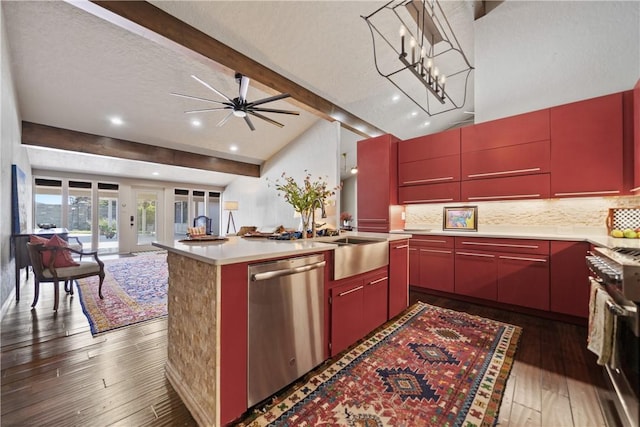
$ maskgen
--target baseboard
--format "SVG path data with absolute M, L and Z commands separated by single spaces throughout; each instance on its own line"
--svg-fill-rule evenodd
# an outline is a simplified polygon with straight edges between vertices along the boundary
M 206 412 L 198 403 L 185 383 L 180 375 L 175 368 L 172 367 L 171 363 L 167 361 L 165 368 L 166 377 L 194 418 L 199 426 L 206 426 L 215 427 L 216 425 L 215 420 L 210 417 Z M 214 418 L 218 418 L 216 414 L 212 414 Z

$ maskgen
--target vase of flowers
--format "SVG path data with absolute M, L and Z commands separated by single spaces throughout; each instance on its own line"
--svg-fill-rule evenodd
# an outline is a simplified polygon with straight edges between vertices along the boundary
M 312 210 L 319 207 L 314 203 L 325 203 L 325 199 L 335 194 L 335 189 L 328 188 L 328 184 L 324 179 L 320 178 L 314 181 L 310 173 L 305 170 L 306 175 L 300 185 L 293 177 L 287 175 L 283 172 L 280 178 L 275 181 L 275 188 L 280 192 L 278 195 L 284 197 L 284 200 L 292 206 L 296 212 L 300 213 L 303 225 L 302 234 L 302 238 L 307 238 L 307 233 L 312 216 Z
M 342 212 L 340 216 L 340 218 L 344 228 L 350 228 L 350 223 L 352 220 L 352 216 L 350 213 L 346 212 Z

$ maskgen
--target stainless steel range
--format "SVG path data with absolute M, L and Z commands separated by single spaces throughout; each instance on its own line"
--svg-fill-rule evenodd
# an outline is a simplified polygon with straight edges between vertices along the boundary
M 640 319 L 639 314 L 640 292 L 640 249 L 622 248 L 607 249 L 603 248 L 597 248 L 587 257 L 587 264 L 592 274 L 590 278 L 603 286 L 614 301 L 608 307 L 614 316 L 615 328 L 614 350 L 609 363 L 604 366 L 604 374 L 607 390 L 599 390 L 599 397 L 609 426 L 639 427 L 639 423 L 640 367 Z

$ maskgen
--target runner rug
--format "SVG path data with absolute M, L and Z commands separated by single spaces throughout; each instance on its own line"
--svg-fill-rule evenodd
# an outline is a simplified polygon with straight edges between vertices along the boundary
M 168 269 L 166 258 L 166 253 L 161 253 L 108 260 L 104 261 L 105 277 L 102 290 L 104 299 L 100 299 L 98 293 L 99 277 L 94 276 L 77 280 L 77 286 L 83 311 L 89 322 L 93 335 L 163 316 L 167 314 Z
M 238 425 L 245 426 L 307 426 L 330 425 L 353 426 L 492 426 L 496 423 L 498 412 L 521 332 L 519 327 L 418 302 L 412 306 L 399 318 L 371 335 L 354 348 L 318 368 L 292 387 L 273 398 L 261 407 L 253 409 Z

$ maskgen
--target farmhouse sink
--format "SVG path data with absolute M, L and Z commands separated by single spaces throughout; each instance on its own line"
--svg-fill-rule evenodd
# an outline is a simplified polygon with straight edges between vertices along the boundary
M 334 263 L 333 279 L 337 280 L 349 277 L 389 265 L 388 264 L 388 256 L 389 246 L 386 240 L 364 238 L 360 237 L 345 237 L 323 242 L 338 245 L 334 250 Z

